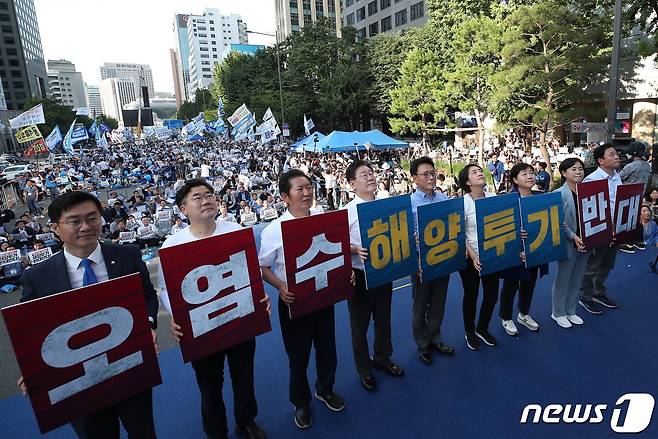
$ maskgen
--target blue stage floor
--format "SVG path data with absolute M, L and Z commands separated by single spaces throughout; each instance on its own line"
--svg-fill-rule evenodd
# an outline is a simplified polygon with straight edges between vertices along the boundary
M 256 395 L 259 406 L 257 421 L 267 432 L 270 438 L 417 438 L 580 438 L 603 438 L 616 436 L 610 426 L 615 400 L 627 393 L 649 393 L 657 397 L 658 352 L 655 323 L 658 306 L 658 275 L 649 272 L 647 263 L 656 257 L 655 248 L 632 255 L 619 254 L 616 266 L 608 281 L 609 295 L 620 304 L 619 309 L 604 312 L 602 316 L 591 316 L 579 307 L 579 314 L 585 321 L 585 326 L 562 330 L 550 317 L 550 290 L 553 273 L 538 282 L 531 314 L 542 325 L 539 333 L 532 333 L 519 325 L 520 337 L 513 338 L 504 334 L 496 311 L 490 328 L 501 344 L 496 348 L 483 347 L 478 353 L 468 350 L 464 344 L 461 307 L 462 287 L 458 275 L 452 275 L 443 328 L 443 341 L 457 348 L 455 357 L 436 357 L 432 365 L 423 365 L 417 359 L 411 332 L 411 296 L 409 286 L 396 290 L 393 303 L 394 360 L 407 370 L 405 377 L 399 379 L 377 374 L 378 390 L 371 394 L 361 388 L 353 365 L 346 303 L 336 307 L 337 346 L 339 363 L 335 391 L 343 396 L 348 406 L 343 412 L 333 413 L 316 400 L 312 405 L 313 426 L 302 432 L 293 425 L 293 408 L 288 401 L 288 366 L 276 314 L 272 316 L 273 331 L 257 339 L 256 366 Z M 201 423 L 198 392 L 191 367 L 183 364 L 178 349 L 161 353 L 160 362 L 164 383 L 154 390 L 154 406 L 158 436 L 162 438 L 204 438 Z M 524 405 L 531 404 L 607 404 L 603 422 L 596 424 L 519 424 Z M 0 402 L 0 439 L 40 437 L 28 399 L 27 398 L 13 397 Z M 632 437 L 658 439 L 658 422 L 655 418 L 645 431 Z M 74 437 L 72 430 L 67 426 L 47 434 L 48 438 Z M 232 421 L 232 398 L 230 385 L 225 384 L 224 396 Z M 316 373 L 312 365 L 308 372 L 312 384 Z M 405 279 L 395 285 L 407 284 Z

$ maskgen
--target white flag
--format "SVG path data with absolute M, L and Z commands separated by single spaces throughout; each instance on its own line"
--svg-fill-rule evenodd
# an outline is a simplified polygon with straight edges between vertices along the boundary
M 269 106 L 263 117 L 263 121 L 265 122 L 269 120 L 269 119 L 274 117 L 270 107 L 269 109 Z
M 38 105 L 26 111 L 15 118 L 9 120 L 11 128 L 16 129 L 27 126 L 35 124 L 41 124 L 45 123 L 45 118 L 44 116 L 42 104 L 38 104 Z
M 310 135 L 311 131 L 315 126 L 311 118 L 307 119 L 305 113 L 304 115 L 304 127 L 306 135 Z
M 89 107 L 79 107 L 74 109 L 76 113 L 76 116 L 89 116 L 91 112 Z

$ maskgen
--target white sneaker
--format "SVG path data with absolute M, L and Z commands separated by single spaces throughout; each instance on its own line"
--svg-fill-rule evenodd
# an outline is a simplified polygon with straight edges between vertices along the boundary
M 575 325 L 580 325 L 584 324 L 584 321 L 578 316 L 574 314 L 575 315 L 571 315 L 567 316 L 567 318 L 569 321 L 571 323 Z
M 514 320 L 502 320 L 502 325 L 507 334 L 511 336 L 515 336 L 519 333 L 518 332 L 517 328 L 513 321 Z
M 572 327 L 572 325 L 568 318 L 564 316 L 557 317 L 552 314 L 551 313 L 551 318 L 557 322 L 557 324 L 563 328 L 568 328 Z
M 533 320 L 531 316 L 529 315 L 524 315 L 520 313 L 519 313 L 517 317 L 517 322 L 521 324 L 527 328 L 532 331 L 537 331 L 539 328 L 539 324 Z

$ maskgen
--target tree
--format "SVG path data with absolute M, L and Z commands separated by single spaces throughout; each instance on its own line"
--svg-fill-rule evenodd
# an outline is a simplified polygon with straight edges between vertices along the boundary
M 111 129 L 117 129 L 118 127 L 118 121 L 115 119 L 111 117 L 102 114 L 99 116 L 97 116 L 97 121 L 98 119 L 99 123 L 103 123 Z
M 177 112 L 177 119 L 188 120 L 197 116 L 198 114 L 207 110 L 216 109 L 217 105 L 209 89 L 200 88 L 195 91 L 195 98 L 193 102 L 187 101 L 182 103 Z
M 436 55 L 426 50 L 415 48 L 408 52 L 407 56 L 400 69 L 401 74 L 394 88 L 391 92 L 391 100 L 390 113 L 394 116 L 389 118 L 392 131 L 401 134 L 410 131 L 415 134 L 422 134 L 422 147 L 427 148 L 427 132 L 434 125 L 434 121 L 444 117 L 445 113 L 444 107 L 439 100 L 437 90 L 439 90 L 440 74 Z
M 500 49 L 500 40 L 502 31 L 498 22 L 490 17 L 480 16 L 464 20 L 458 27 L 453 37 L 451 46 L 453 55 L 452 69 L 444 74 L 445 79 L 443 91 L 444 99 L 451 104 L 457 103 L 461 111 L 474 113 L 478 128 L 478 161 L 481 167 L 484 163 L 483 153 L 484 139 L 484 130 L 483 123 L 491 114 L 493 110 L 492 97 L 495 89 L 490 78 L 499 70 L 501 62 Z
M 604 71 L 606 58 L 601 48 L 606 48 L 605 29 L 594 25 L 559 0 L 544 0 L 531 5 L 518 6 L 503 23 L 506 30 L 503 35 L 502 64 L 499 72 L 492 78 L 496 91 L 493 97 L 498 120 L 538 131 L 540 135 L 539 144 L 545 162 L 550 166 L 546 140 L 547 132 L 554 126 L 568 121 L 566 117 L 575 104 L 584 98 L 586 88 L 589 84 L 599 82 Z

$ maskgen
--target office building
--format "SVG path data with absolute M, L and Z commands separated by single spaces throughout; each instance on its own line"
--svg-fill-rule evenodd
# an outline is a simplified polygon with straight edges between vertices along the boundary
M 229 15 L 221 15 L 218 9 L 206 8 L 201 15 L 189 15 L 187 22 L 187 31 L 189 50 L 189 77 L 190 79 L 187 100 L 192 100 L 195 91 L 199 88 L 206 88 L 212 83 L 212 73 L 215 65 L 219 62 L 222 51 L 231 44 L 248 44 L 247 26 L 241 16 L 233 14 Z
M 352 26 L 357 29 L 359 37 L 363 39 L 373 37 L 381 33 L 396 32 L 411 27 L 421 26 L 427 22 L 427 14 L 425 0 L 344 0 L 344 5 L 342 13 L 344 26 Z
M 58 100 L 63 104 L 72 108 L 88 107 L 86 88 L 81 73 L 76 71 L 75 65 L 71 62 L 66 60 L 61 59 L 59 60 L 47 60 L 48 74 L 48 82 L 49 94 L 52 99 Z
M 304 26 L 318 20 L 318 18 L 327 17 L 336 33 L 340 38 L 341 20 L 341 0 L 275 0 L 275 13 L 277 26 L 276 30 L 277 34 L 277 41 L 281 42 L 294 32 L 300 31 Z
M 33 97 L 42 98 L 47 97 L 47 76 L 38 24 L 33 0 L 0 0 L 0 54 L 0 72 L 6 105 L 9 110 L 22 110 L 27 101 Z
M 100 86 L 90 85 L 86 86 L 88 106 L 90 110 L 91 117 L 99 116 L 99 115 L 103 114 L 102 104 L 100 90 Z
M 152 72 L 149 65 L 128 63 L 106 63 L 100 67 L 101 82 L 102 81 L 109 78 L 115 78 L 120 82 L 133 82 L 135 89 L 135 96 L 138 96 L 140 92 L 140 84 L 148 87 L 148 94 L 151 98 L 155 95 Z
M 170 60 L 171 66 L 174 85 L 174 92 L 176 104 L 177 109 L 186 99 L 185 86 L 182 69 L 179 62 L 179 58 L 178 54 L 175 49 L 170 49 Z
M 177 103 L 178 107 L 183 101 L 188 101 L 190 80 L 189 69 L 189 45 L 187 29 L 187 25 L 190 14 L 176 14 L 174 17 L 174 26 L 175 46 L 173 55 L 170 52 L 170 56 L 175 56 L 175 61 L 176 65 L 174 68 L 174 61 L 172 58 L 172 70 L 174 78 L 174 83 L 175 89 L 180 91 L 175 93 Z

